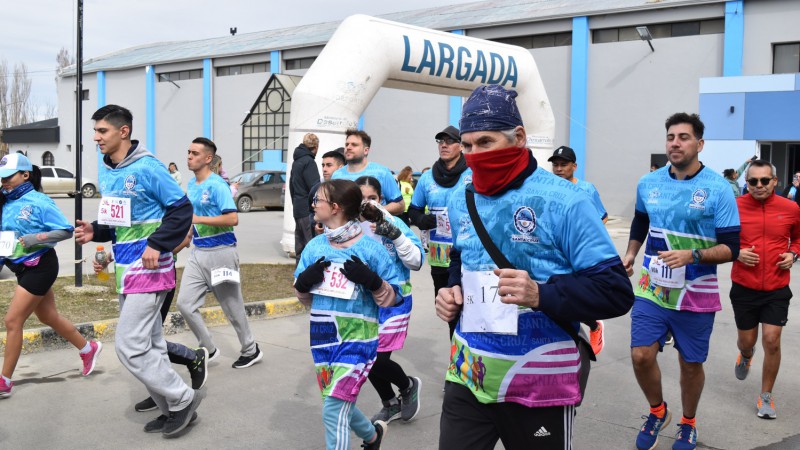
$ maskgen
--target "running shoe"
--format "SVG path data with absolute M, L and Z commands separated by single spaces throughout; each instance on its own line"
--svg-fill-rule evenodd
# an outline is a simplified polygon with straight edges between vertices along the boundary
M 408 388 L 400 392 L 401 404 L 401 419 L 406 422 L 413 420 L 419 412 L 420 406 L 420 401 L 419 396 L 421 385 L 421 380 L 417 377 L 409 377 L 410 384 Z
M 776 419 L 776 414 L 774 400 L 770 392 L 763 392 L 759 397 L 757 401 L 758 412 L 757 414 L 759 418 L 768 419 Z
M 137 403 L 134 407 L 135 411 L 140 412 L 144 412 L 153 410 L 157 409 L 157 405 L 152 397 L 148 397 L 148 398 L 142 401 Z
M 170 411 L 162 431 L 164 437 L 174 437 L 189 425 L 189 424 L 194 418 L 196 410 L 200 404 L 204 396 L 203 392 L 199 390 L 195 390 L 192 402 L 186 407 L 179 411 Z
M 211 352 L 210 352 L 207 358 L 207 362 L 212 362 L 217 359 L 220 355 L 219 349 L 218 348 Z
M 682 423 L 678 425 L 679 429 L 676 435 L 672 450 L 695 450 L 697 443 L 697 432 L 696 427 L 686 423 Z
M 651 413 L 647 416 L 642 416 L 642 418 L 646 419 L 636 439 L 636 448 L 639 450 L 652 450 L 657 446 L 659 433 L 671 421 L 671 413 L 665 401 L 665 406 L 666 412 L 663 418 L 659 418 Z
M 0 375 L 0 398 L 7 398 L 11 396 L 11 390 L 13 386 L 13 382 L 9 381 L 7 384 L 4 379 Z
M 376 439 L 371 443 L 367 443 L 365 440 L 360 446 L 366 450 L 379 450 L 381 447 L 381 443 L 388 429 L 388 425 L 384 422 L 380 420 L 373 422 L 376 432 Z
M 169 417 L 165 415 L 161 415 L 144 425 L 144 432 L 149 433 L 159 433 L 163 432 L 164 427 Z M 197 420 L 198 416 L 196 412 L 194 412 L 191 419 L 189 423 L 190 424 Z
M 744 358 L 740 350 L 738 355 L 735 367 L 735 375 L 737 379 L 741 380 L 745 380 L 748 376 L 750 367 L 755 353 L 755 347 L 754 347 L 750 358 Z
M 259 347 L 256 343 L 256 352 L 251 356 L 240 356 L 232 365 L 233 368 L 236 369 L 246 368 L 251 366 L 259 361 L 263 358 L 263 353 Z
M 95 341 L 90 341 L 90 351 L 84 354 L 80 354 L 83 364 L 82 375 L 87 376 L 91 374 L 95 367 L 96 361 L 99 355 L 102 350 L 102 343 Z
M 394 420 L 401 418 L 401 403 L 399 398 L 394 398 L 382 402 L 383 408 L 375 415 L 371 418 L 371 422 L 381 421 L 387 423 L 387 424 Z
M 594 330 L 590 330 L 590 343 L 592 348 L 595 355 L 599 355 L 603 349 L 604 345 L 604 325 L 603 321 L 599 320 L 596 323 L 596 327 Z
M 205 384 L 207 377 L 208 349 L 201 347 L 195 350 L 196 356 L 193 362 L 188 365 L 188 369 L 190 374 L 192 389 L 201 389 Z

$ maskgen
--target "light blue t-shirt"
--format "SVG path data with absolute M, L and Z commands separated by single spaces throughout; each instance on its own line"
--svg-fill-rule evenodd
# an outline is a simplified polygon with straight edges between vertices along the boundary
M 211 173 L 209 177 L 198 185 L 194 176 L 189 182 L 187 195 L 193 206 L 195 216 L 216 217 L 229 213 L 237 211 L 232 197 L 229 185 L 217 174 Z M 216 226 L 196 224 L 193 227 L 193 242 L 197 247 L 206 248 L 235 245 L 237 241 L 232 226 Z
M 397 182 L 389 169 L 384 166 L 370 161 L 363 170 L 359 172 L 349 172 L 348 166 L 344 166 L 333 173 L 331 179 L 344 179 L 354 181 L 363 176 L 371 176 L 375 178 L 380 182 L 381 186 L 382 195 L 384 199 L 384 204 L 398 202 L 403 199 Z
M 14 231 L 16 239 L 25 235 L 60 230 L 72 231 L 73 228 L 51 198 L 44 194 L 36 191 L 22 184 L 15 189 L 28 190 L 18 199 L 9 198 L 2 208 L 2 231 Z M 23 247 L 18 241 L 12 253 L 8 258 L 12 263 L 19 264 L 36 259 L 50 249 L 55 247 L 56 243 L 48 243 L 38 244 L 32 247 Z M 0 257 L 0 265 L 6 258 Z
M 593 184 L 584 180 L 577 180 L 576 185 L 578 188 L 584 191 L 589 195 L 591 199 L 593 204 L 597 210 L 600 216 L 601 220 L 605 219 L 608 215 L 602 203 L 600 198 L 599 193 Z

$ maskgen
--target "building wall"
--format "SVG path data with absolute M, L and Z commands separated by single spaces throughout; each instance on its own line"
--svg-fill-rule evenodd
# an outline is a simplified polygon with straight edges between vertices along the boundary
M 42 158 L 45 152 L 50 152 L 54 155 L 55 165 L 66 169 L 72 171 L 74 166 L 74 160 L 69 160 L 67 156 L 65 155 L 60 158 L 57 154 L 58 147 L 58 143 L 35 143 L 31 144 L 9 144 L 9 153 L 16 153 L 20 151 L 24 153 L 34 165 L 44 165 Z
M 534 49 L 531 51 L 543 81 L 555 118 L 554 148 L 564 145 L 568 145 L 569 141 L 570 86 L 571 55 L 572 49 L 571 45 L 559 47 Z M 549 170 L 549 165 L 544 161 L 544 166 Z
M 202 119 L 203 115 L 203 105 L 202 78 L 176 81 L 177 87 L 169 82 L 155 82 L 156 136 L 156 157 L 167 166 L 171 162 L 175 162 L 182 175 L 182 187 L 186 188 L 187 182 L 190 177 L 186 164 L 188 146 L 192 139 L 203 135 Z
M 75 173 L 75 153 L 76 149 L 75 136 L 75 77 L 67 77 L 58 80 L 57 88 L 59 111 L 60 141 L 53 153 L 56 164 Z M 95 73 L 84 74 L 83 89 L 89 91 L 89 99 L 82 102 L 82 139 L 84 151 L 82 155 L 82 175 L 87 178 L 97 179 L 97 153 L 93 138 L 93 123 L 90 118 L 97 109 L 97 77 Z M 143 109 L 141 113 L 143 118 Z
M 640 176 L 649 171 L 651 153 L 664 153 L 664 121 L 670 114 L 683 111 L 696 114 L 699 107 L 699 81 L 701 77 L 722 76 L 723 34 L 658 39 L 653 41 L 654 53 L 643 41 L 633 41 L 597 44 L 590 44 L 589 54 L 586 179 L 596 185 L 609 214 L 632 217 L 635 203 L 635 188 Z
M 772 43 L 796 42 L 800 40 L 800 28 L 797 23 L 800 19 L 800 2 L 793 0 L 778 0 L 762 1 L 746 0 L 744 4 L 744 29 L 745 33 L 743 59 L 743 75 L 760 75 L 772 73 L 773 62 Z

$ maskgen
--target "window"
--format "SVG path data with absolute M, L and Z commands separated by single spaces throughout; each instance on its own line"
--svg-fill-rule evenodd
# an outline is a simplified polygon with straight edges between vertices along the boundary
M 269 149 L 281 150 L 281 160 L 286 162 L 289 145 L 288 140 L 290 110 L 291 112 L 291 94 L 282 84 L 276 75 L 272 75 L 266 85 L 242 126 L 242 171 L 255 170 L 255 163 L 261 161 L 262 150 Z
M 796 73 L 800 72 L 800 43 L 787 43 L 783 44 L 773 44 L 773 74 L 790 73 Z
M 89 92 L 89 90 L 85 89 L 82 91 L 81 99 L 84 101 L 86 101 L 90 99 Z M 77 91 L 73 91 L 73 93 L 75 92 Z
M 272 174 L 267 173 L 262 176 L 262 180 L 260 181 L 264 184 L 268 184 L 271 180 L 272 178 Z
M 59 168 L 55 168 L 56 175 L 60 178 L 74 178 L 73 174 L 70 172 L 64 169 Z
M 247 64 L 216 67 L 216 73 L 218 77 L 223 76 L 229 76 L 245 74 L 262 73 L 270 72 L 270 63 L 266 62 L 261 63 Z
M 54 159 L 54 155 L 51 152 L 47 151 L 43 154 L 42 159 L 42 165 L 45 166 L 51 166 L 55 165 Z
M 707 34 L 720 34 L 724 33 L 724 19 L 711 19 L 707 20 L 654 24 L 647 24 L 647 27 L 654 39 Z M 593 43 L 602 43 L 628 41 L 639 40 L 640 38 L 635 26 L 633 27 L 626 27 L 602 29 L 597 29 L 592 31 L 592 39 Z
M 50 177 L 50 178 L 54 177 L 54 173 L 52 168 L 40 168 L 42 177 Z
M 203 75 L 202 69 L 195 69 L 193 70 L 189 70 L 169 72 L 165 72 L 157 74 L 157 78 L 159 82 L 172 82 L 184 80 L 197 79 L 201 79 Z
M 289 59 L 285 60 L 285 70 L 295 70 L 306 69 L 310 68 L 313 63 L 316 59 L 316 57 L 309 57 L 305 58 Z
M 557 33 L 534 35 L 515 37 L 493 39 L 493 41 L 506 44 L 519 46 L 528 49 L 542 48 L 564 46 L 570 46 L 572 43 L 572 32 L 560 32 L 562 33 Z

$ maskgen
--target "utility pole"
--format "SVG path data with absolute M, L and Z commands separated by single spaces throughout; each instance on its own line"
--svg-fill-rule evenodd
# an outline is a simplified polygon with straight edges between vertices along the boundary
M 82 188 L 81 184 L 82 178 L 82 100 L 82 56 L 83 26 L 83 0 L 77 0 L 77 6 L 76 69 L 76 113 L 75 118 L 76 130 L 75 134 L 76 138 L 75 149 L 76 184 L 75 191 L 75 220 L 82 220 Z M 82 251 L 82 246 L 75 240 L 75 287 L 82 287 L 82 264 L 83 260 Z

